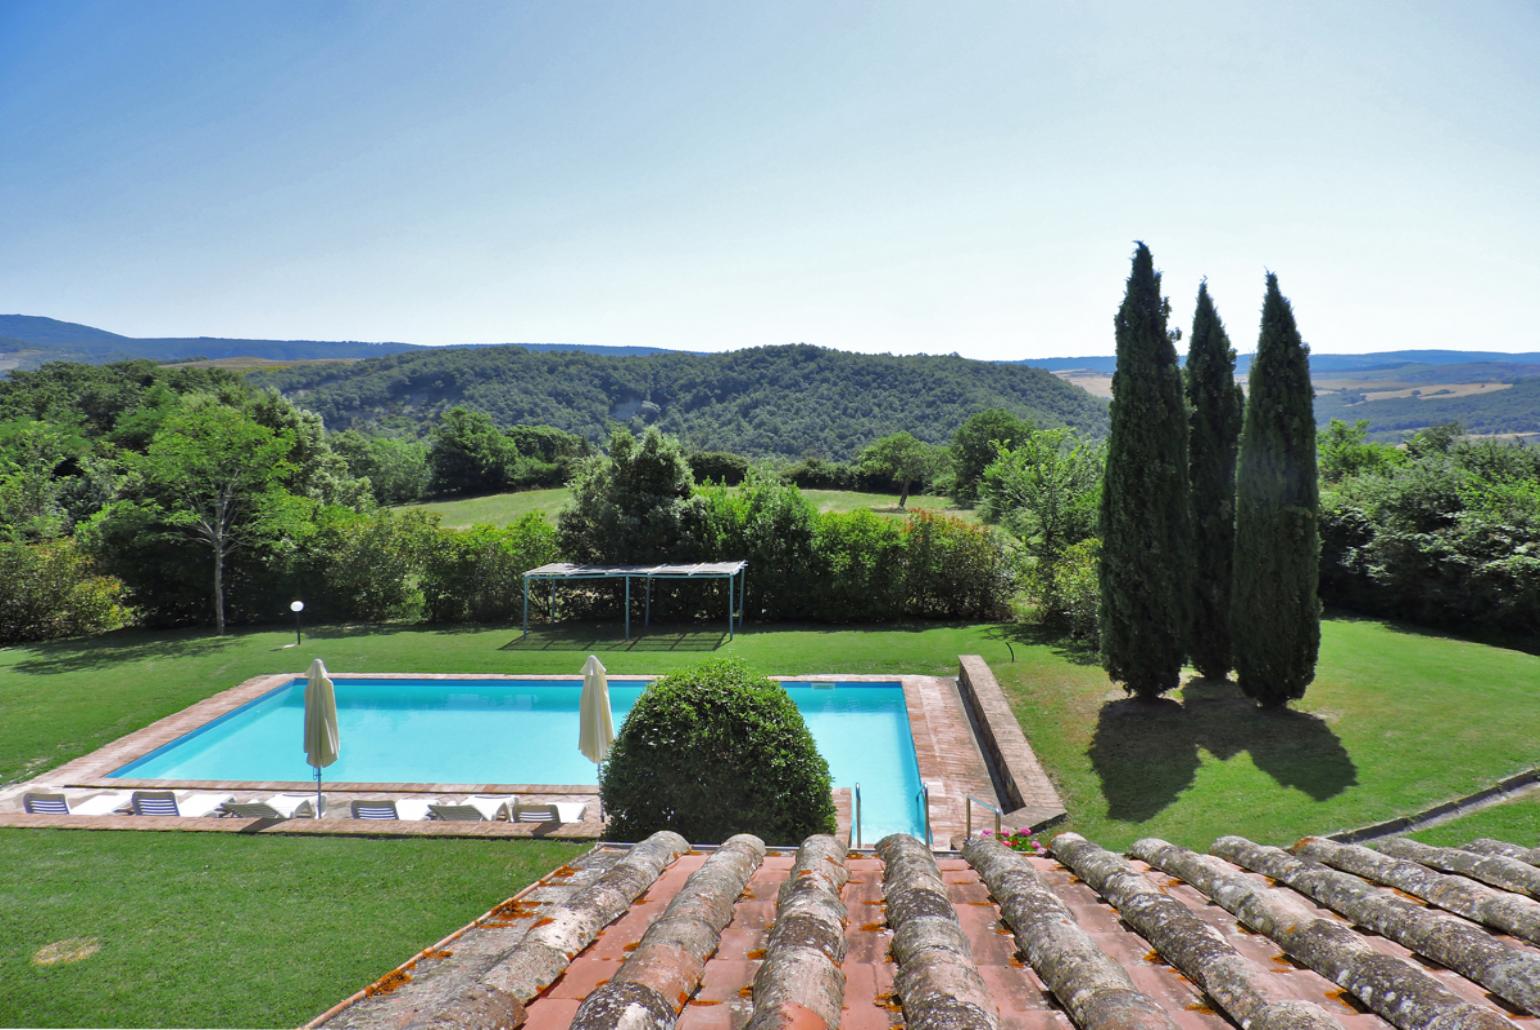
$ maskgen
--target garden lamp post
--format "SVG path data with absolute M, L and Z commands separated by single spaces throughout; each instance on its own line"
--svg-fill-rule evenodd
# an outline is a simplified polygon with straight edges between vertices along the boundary
M 304 602 L 300 600 L 294 600 L 289 607 L 294 614 L 295 620 L 296 642 L 295 647 L 301 646 L 301 614 L 304 608 Z

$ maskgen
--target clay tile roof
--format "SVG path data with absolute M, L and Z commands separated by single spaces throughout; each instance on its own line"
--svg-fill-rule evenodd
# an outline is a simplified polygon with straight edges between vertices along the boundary
M 1124 857 L 1068 832 L 1055 837 L 1047 854 L 1021 855 L 986 837 L 968 840 L 960 853 L 937 855 L 911 837 L 889 836 L 871 853 L 852 853 L 833 837 L 812 837 L 796 851 L 772 851 L 747 834 L 703 852 L 664 832 L 632 847 L 600 846 L 315 1021 L 329 1027 L 719 1028 L 723 1030 L 840 1026 L 847 1030 L 1058 1027 L 1461 1028 L 1540 1027 L 1540 850 L 1485 840 L 1454 850 L 1395 839 L 1370 848 L 1308 837 L 1287 851 L 1225 836 L 1204 855 L 1155 839 L 1140 840 Z

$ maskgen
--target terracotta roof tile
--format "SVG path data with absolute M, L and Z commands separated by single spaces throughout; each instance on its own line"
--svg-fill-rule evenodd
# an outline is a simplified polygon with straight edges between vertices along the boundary
M 1061 834 L 1047 855 L 1017 855 L 994 841 L 968 841 L 963 854 L 936 856 L 911 838 L 886 838 L 876 853 L 847 853 L 831 838 L 813 837 L 796 853 L 770 853 L 753 837 L 695 854 L 671 834 L 628 848 L 602 846 L 583 858 L 572 888 L 543 888 L 542 918 L 483 920 L 461 932 L 448 958 L 420 964 L 413 979 L 395 991 L 363 998 L 331 1014 L 324 1026 L 354 1028 L 498 1025 L 546 1028 L 626 1026 L 718 1030 L 841 1026 L 844 1030 L 1089 1027 L 1403 1028 L 1410 1030 L 1540 1027 L 1540 901 L 1491 881 L 1525 888 L 1540 851 L 1485 840 L 1458 851 L 1387 842 L 1382 851 L 1308 838 L 1290 852 L 1223 837 L 1208 856 L 1147 839 L 1119 857 L 1073 834 Z

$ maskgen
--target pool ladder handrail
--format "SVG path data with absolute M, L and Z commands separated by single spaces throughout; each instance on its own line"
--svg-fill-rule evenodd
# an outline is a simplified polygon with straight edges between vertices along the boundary
M 861 785 L 856 781 L 853 791 L 853 826 L 855 838 L 855 846 L 858 850 L 863 846 L 862 841 L 862 822 Z
M 930 796 L 928 786 L 922 782 L 916 797 L 922 802 L 924 819 L 925 843 L 930 847 L 933 843 L 933 838 L 931 822 L 931 815 Z
M 994 804 L 974 796 L 968 795 L 965 799 L 965 840 L 972 837 L 972 817 L 971 812 L 972 806 L 976 804 L 993 813 L 994 817 L 994 833 L 997 839 L 1001 834 L 1002 820 L 1004 813 L 1001 808 Z

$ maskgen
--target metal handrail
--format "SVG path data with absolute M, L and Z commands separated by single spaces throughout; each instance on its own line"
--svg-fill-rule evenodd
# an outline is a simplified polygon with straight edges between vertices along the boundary
M 927 846 L 933 845 L 933 839 L 931 823 L 930 798 L 928 786 L 922 783 L 917 796 L 923 800 L 925 839 Z
M 858 781 L 854 786 L 853 795 L 853 818 L 855 838 L 855 846 L 858 850 L 863 846 L 862 841 L 861 787 Z
M 999 837 L 1001 833 L 1002 820 L 1004 812 L 996 805 L 970 795 L 965 797 L 965 839 L 972 837 L 972 821 L 971 812 L 972 806 L 976 804 L 994 813 L 995 837 Z

